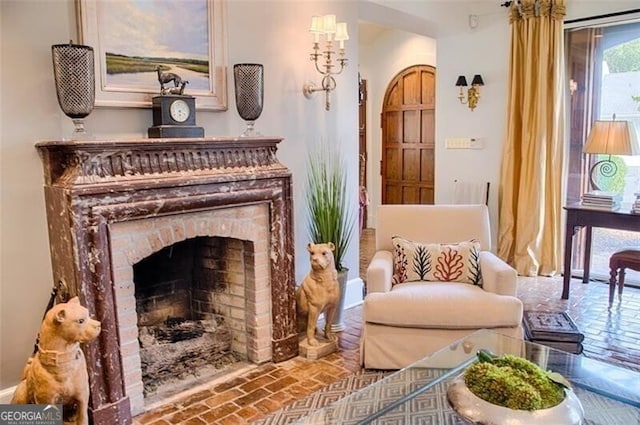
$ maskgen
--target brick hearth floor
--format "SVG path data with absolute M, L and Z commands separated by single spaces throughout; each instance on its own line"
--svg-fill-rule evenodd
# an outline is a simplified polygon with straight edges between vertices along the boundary
M 361 306 L 345 310 L 345 322 L 347 329 L 339 334 L 339 351 L 314 362 L 298 357 L 282 363 L 260 365 L 247 372 L 176 399 L 170 403 L 134 418 L 134 423 L 142 425 L 243 424 L 257 420 L 350 374 L 359 371 L 359 339 L 361 328 Z M 570 300 L 561 300 L 562 281 L 561 277 L 549 278 L 518 278 L 518 297 L 523 300 L 526 309 L 545 311 L 567 311 L 574 319 L 585 336 L 584 355 L 617 364 L 640 371 L 640 289 L 625 288 L 621 304 L 616 302 L 610 313 L 607 308 L 608 286 L 602 283 L 581 284 L 577 279 L 572 280 Z M 363 273 L 373 252 L 373 231 L 366 228 L 361 241 L 361 269 Z

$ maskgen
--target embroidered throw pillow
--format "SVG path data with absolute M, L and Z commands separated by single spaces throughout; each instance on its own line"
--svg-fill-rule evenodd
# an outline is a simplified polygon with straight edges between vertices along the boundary
M 412 241 L 396 236 L 392 238 L 394 250 L 393 255 L 394 264 L 393 285 L 414 281 L 453 281 L 482 286 L 480 267 L 480 245 L 478 241 L 474 240 L 456 243 L 443 244 L 431 243 L 427 244 Z

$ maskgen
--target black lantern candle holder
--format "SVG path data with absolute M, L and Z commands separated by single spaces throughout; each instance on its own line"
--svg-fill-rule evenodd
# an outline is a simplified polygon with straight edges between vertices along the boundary
M 264 78 L 263 65 L 259 64 L 244 63 L 234 65 L 234 77 L 236 106 L 240 117 L 247 121 L 247 129 L 242 133 L 241 137 L 252 137 L 262 135 L 254 129 L 255 122 L 262 113 L 264 96 Z
M 58 102 L 63 112 L 72 119 L 75 127 L 71 136 L 72 140 L 90 138 L 84 127 L 84 120 L 93 110 L 95 98 L 94 52 L 92 47 L 74 44 L 70 40 L 69 44 L 52 45 L 52 53 L 54 76 Z

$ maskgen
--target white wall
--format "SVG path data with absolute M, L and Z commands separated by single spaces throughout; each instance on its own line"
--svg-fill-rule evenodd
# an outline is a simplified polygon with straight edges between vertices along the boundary
M 497 228 L 498 188 L 505 123 L 508 76 L 509 36 L 506 11 L 502 8 L 501 13 L 482 15 L 478 17 L 478 25 L 474 30 L 468 27 L 466 14 L 460 17 L 460 26 L 464 29 L 460 33 L 438 38 L 438 70 L 436 108 L 437 123 L 436 128 L 436 203 L 453 203 L 453 186 L 456 179 L 464 181 L 490 181 L 490 192 L 489 203 L 492 233 L 492 246 L 496 248 Z M 481 89 L 481 95 L 478 105 L 473 111 L 459 102 L 457 96 L 460 90 L 454 85 L 458 75 L 465 75 L 470 84 L 474 74 L 481 74 L 485 84 Z M 484 145 L 484 149 L 445 149 L 445 139 L 450 137 L 469 137 L 482 138 Z M 444 115 L 438 112 L 446 111 Z
M 1 0 L 0 5 L 1 62 L 0 66 L 1 136 L 1 198 L 0 343 L 0 389 L 14 385 L 31 350 L 48 300 L 52 282 L 43 192 L 42 167 L 34 146 L 38 140 L 57 140 L 72 129 L 71 121 L 59 110 L 53 83 L 50 48 L 52 44 L 76 40 L 74 2 L 70 0 Z M 262 116 L 257 120 L 256 127 L 262 134 L 285 138 L 279 147 L 278 158 L 293 171 L 296 282 L 300 282 L 309 269 L 306 251 L 307 238 L 303 197 L 306 154 L 313 144 L 325 139 L 341 150 L 347 160 L 350 190 L 353 194 L 353 208 L 357 209 L 357 42 L 347 41 L 347 54 L 350 64 L 337 79 L 337 89 L 332 94 L 331 112 L 324 111 L 324 99 L 320 94 L 308 101 L 302 94 L 302 84 L 309 80 L 319 83 L 320 79 L 309 59 L 312 42 L 308 29 L 312 15 L 334 13 L 348 24 L 352 40 L 357 40 L 357 7 L 353 1 L 318 2 L 229 0 L 227 6 L 228 66 L 241 62 L 257 62 L 265 65 L 265 104 Z M 151 122 L 150 109 L 115 109 L 95 108 L 86 121 L 86 125 L 96 138 L 127 138 L 144 137 Z M 243 131 L 244 123 L 235 110 L 232 72 L 227 71 L 229 108 L 226 112 L 198 112 L 197 123 L 205 128 L 206 136 L 237 136 Z M 346 257 L 351 279 L 358 279 L 358 245 L 356 237 Z
M 42 186 L 42 169 L 34 144 L 38 139 L 55 138 L 62 132 L 62 122 L 52 81 L 50 44 L 75 38 L 69 19 L 71 5 L 63 2 L 0 2 L 1 64 L 0 92 L 2 124 L 0 181 L 2 218 L 0 230 L 2 243 L 0 298 L 0 388 L 13 384 L 20 373 L 27 356 L 31 352 L 40 321 L 47 303 L 52 282 Z M 39 35 L 32 28 L 41 29 L 45 34 Z

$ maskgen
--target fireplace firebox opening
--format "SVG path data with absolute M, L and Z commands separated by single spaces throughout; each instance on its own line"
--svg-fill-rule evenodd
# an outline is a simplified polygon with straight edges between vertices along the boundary
M 137 263 L 133 267 L 144 395 L 149 400 L 167 397 L 206 379 L 210 379 L 247 363 L 247 337 L 245 288 L 254 286 L 254 258 L 253 243 L 232 238 L 212 237 L 195 237 L 164 248 Z
M 260 364 L 273 359 L 272 344 L 273 334 L 269 236 L 269 210 L 267 204 L 261 203 L 114 223 L 110 224 L 110 243 L 113 254 L 113 265 L 125 381 L 134 414 L 146 411 L 149 406 L 161 404 L 184 390 L 216 380 L 220 375 L 233 373 L 252 364 Z M 233 358 L 241 360 L 233 365 L 224 365 Z M 216 371 L 212 363 L 224 367 Z

